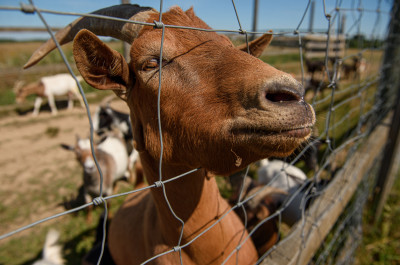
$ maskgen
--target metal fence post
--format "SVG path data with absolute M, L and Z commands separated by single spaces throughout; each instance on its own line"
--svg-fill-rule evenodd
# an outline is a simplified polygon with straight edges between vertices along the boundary
M 253 15 L 253 23 L 252 28 L 253 32 L 255 32 L 257 31 L 258 19 L 258 12 L 259 2 L 258 0 L 254 0 Z M 256 37 L 256 35 L 254 34 L 251 35 L 251 40 L 254 40 Z

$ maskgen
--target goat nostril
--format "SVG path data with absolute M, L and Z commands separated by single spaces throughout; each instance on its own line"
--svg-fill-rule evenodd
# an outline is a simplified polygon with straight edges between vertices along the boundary
M 301 101 L 304 93 L 304 88 L 299 82 L 292 78 L 288 76 L 278 77 L 273 79 L 265 84 L 263 88 L 263 93 L 264 99 L 270 102 L 277 103 L 283 102 L 292 103 Z
M 302 98 L 295 94 L 286 92 L 275 92 L 269 93 L 267 92 L 265 96 L 266 99 L 272 102 L 282 102 L 297 101 L 302 100 L 300 99 Z

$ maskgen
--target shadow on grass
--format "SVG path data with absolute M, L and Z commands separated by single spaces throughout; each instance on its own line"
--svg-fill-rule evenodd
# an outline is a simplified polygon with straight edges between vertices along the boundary
M 17 106 L 15 110 L 17 114 L 21 116 L 28 115 L 32 114 L 33 110 L 33 106 L 30 104 L 25 105 Z M 67 109 L 68 105 L 68 100 L 56 100 L 55 103 L 56 107 L 58 111 L 62 110 Z M 47 101 L 45 101 L 45 103 L 41 105 L 39 112 L 39 114 L 45 112 L 51 112 L 51 108 L 50 107 L 47 103 Z M 75 102 L 76 100 L 74 102 L 74 107 L 77 107 L 78 102 Z

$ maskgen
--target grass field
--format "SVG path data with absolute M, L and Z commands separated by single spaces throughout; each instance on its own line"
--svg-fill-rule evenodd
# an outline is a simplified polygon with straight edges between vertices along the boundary
M 368 207 L 365 209 L 363 229 L 363 237 L 362 242 L 356 253 L 356 265 L 389 265 L 400 264 L 400 171 L 398 171 L 395 183 L 385 205 L 381 220 L 375 224 L 370 220 L 374 220 L 375 216 L 374 212 L 370 211 Z

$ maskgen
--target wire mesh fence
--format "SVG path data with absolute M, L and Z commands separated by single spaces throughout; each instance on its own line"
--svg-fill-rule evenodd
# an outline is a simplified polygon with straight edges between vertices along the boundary
M 317 33 L 311 28 L 304 30 L 304 21 L 314 8 L 314 1 L 305 1 L 300 22 L 291 30 L 274 31 L 273 47 L 294 47 L 294 60 L 285 63 L 286 54 L 282 52 L 277 56 L 268 55 L 260 58 L 267 62 L 276 57 L 276 63 L 272 65 L 291 73 L 297 80 L 301 81 L 306 90 L 305 99 L 315 108 L 317 121 L 312 139 L 293 155 L 280 162 L 277 170 L 261 185 L 261 169 L 269 167 L 259 162 L 252 164 L 243 171 L 226 178 L 218 177 L 221 192 L 230 203 L 230 207 L 220 217 L 190 239 L 183 238 L 186 222 L 174 210 L 167 192 L 168 184 L 181 181 L 202 168 L 195 169 L 167 179 L 163 178 L 163 132 L 161 98 L 163 91 L 163 63 L 159 67 L 157 109 L 160 149 L 158 165 L 158 180 L 143 187 L 107 196 L 103 195 L 103 181 L 100 181 L 100 195 L 91 202 L 24 225 L 11 231 L 4 231 L 0 238 L 4 242 L 25 232 L 41 224 L 54 225 L 54 221 L 92 206 L 103 205 L 107 217 L 109 209 L 106 202 L 113 201 L 131 194 L 140 194 L 150 190 L 161 189 L 164 201 L 175 220 L 181 225 L 177 242 L 173 247 L 148 258 L 142 264 L 154 262 L 176 252 L 181 263 L 185 265 L 183 252 L 212 229 L 220 225 L 226 217 L 234 211 L 241 216 L 248 233 L 244 232 L 237 246 L 225 256 L 222 264 L 230 264 L 236 261 L 236 255 L 247 241 L 251 241 L 262 231 L 261 237 L 264 242 L 273 234 L 278 236 L 259 256 L 257 263 L 266 264 L 351 264 L 357 246 L 362 236 L 362 210 L 375 184 L 388 129 L 381 124 L 389 121 L 388 116 L 395 105 L 399 86 L 398 75 L 388 72 L 400 59 L 390 45 L 398 40 L 393 36 L 393 43 L 383 41 L 400 32 L 381 33 L 381 21 L 389 19 L 393 25 L 399 22 L 397 7 L 393 2 L 393 10 L 384 10 L 382 1 L 376 1 L 376 9 L 365 9 L 363 0 L 349 4 L 338 1 L 331 3 L 322 2 L 321 13 L 325 20 L 324 28 Z M 181 29 L 189 31 L 209 31 L 225 34 L 235 42 L 244 43 L 249 50 L 250 34 L 258 36 L 267 32 L 249 31 L 243 28 L 238 10 L 233 0 L 232 5 L 239 26 L 239 30 L 207 29 L 164 24 L 162 14 L 166 10 L 161 0 L 159 9 L 160 13 L 158 21 L 150 22 L 141 22 L 99 15 L 56 11 L 40 8 L 31 1 L 20 6 L 0 6 L 1 10 L 38 15 L 53 39 L 69 73 L 74 77 L 84 101 L 90 134 L 91 150 L 94 151 L 94 128 L 88 102 L 75 70 L 59 44 L 42 14 L 46 13 L 58 15 L 81 16 L 148 26 L 161 31 L 159 58 L 163 58 L 164 33 L 170 29 Z M 94 263 L 101 263 L 106 245 L 107 221 L 100 224 L 101 246 Z M 265 204 L 270 212 L 255 224 L 251 223 L 251 210 Z M 294 167 L 301 168 L 306 177 L 295 185 L 288 186 L 294 174 L 290 170 Z M 362 27 L 365 20 L 376 22 L 365 33 Z M 250 191 L 246 183 L 257 180 L 257 190 Z M 274 227 L 274 232 L 269 234 L 264 232 L 264 227 Z M 349 17 L 350 25 L 346 26 L 344 20 Z M 281 190 L 271 192 L 270 187 Z M 271 203 L 266 205 L 265 198 Z

